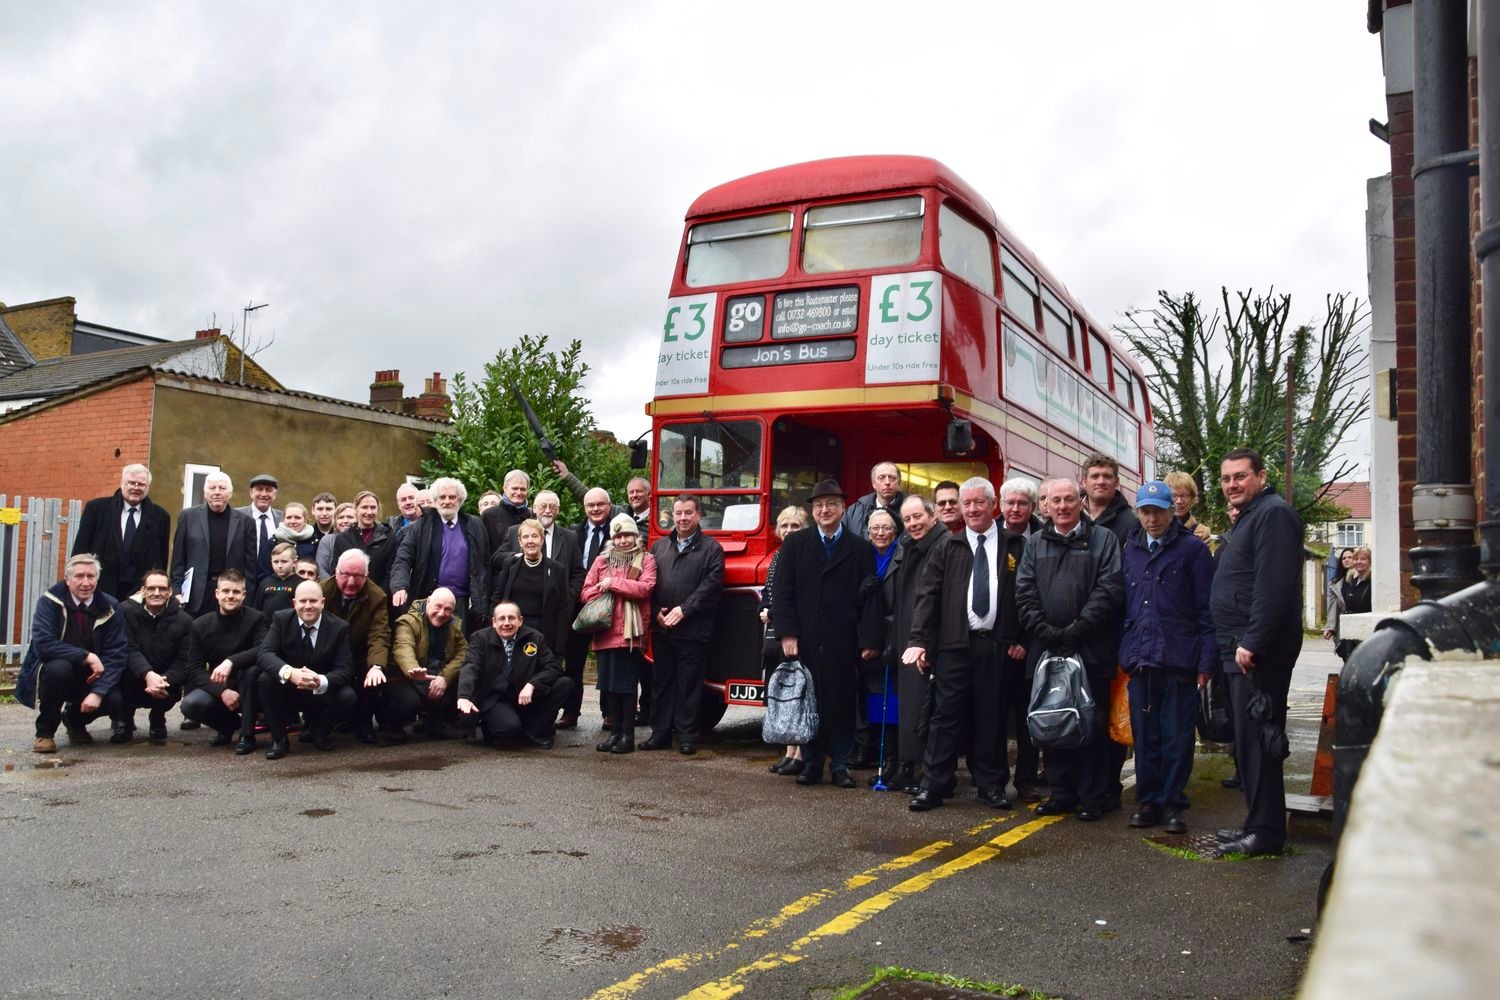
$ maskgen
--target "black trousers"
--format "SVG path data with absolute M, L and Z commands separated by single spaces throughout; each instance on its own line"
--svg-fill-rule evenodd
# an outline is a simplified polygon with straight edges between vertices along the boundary
M 583 680 L 587 657 L 591 647 L 592 639 L 591 634 L 569 631 L 566 654 L 564 659 L 565 675 L 572 683 L 568 697 L 560 706 L 563 714 L 577 716 L 581 713 L 583 690 Z
M 36 702 L 38 710 L 35 732 L 37 737 L 53 737 L 62 719 L 62 710 L 65 703 L 79 706 L 92 690 L 88 683 L 89 671 L 87 665 L 76 665 L 63 659 L 45 661 L 38 671 Z M 104 695 L 99 710 L 86 714 L 79 708 L 79 718 L 85 727 L 103 714 L 115 719 L 121 713 L 123 701 L 118 685 L 115 689 Z
M 182 699 L 181 710 L 184 717 L 197 722 L 220 733 L 229 733 L 241 728 L 241 712 L 229 709 L 208 688 L 200 687 L 191 691 Z
M 257 677 L 258 706 L 263 713 L 273 740 L 286 740 L 287 715 L 295 709 L 307 714 L 310 727 L 314 734 L 327 736 L 338 723 L 349 720 L 357 708 L 359 698 L 350 687 L 331 687 L 322 694 L 315 694 L 282 682 L 277 673 L 269 670 L 261 670 Z
M 557 679 L 547 690 L 534 694 L 531 704 L 522 707 L 513 700 L 514 696 L 497 699 L 479 712 L 479 724 L 486 739 L 490 741 L 510 741 L 525 733 L 534 738 L 552 738 L 559 708 L 577 693 L 570 678 L 565 676 Z
M 853 749 L 857 717 L 857 700 L 861 695 L 858 652 L 851 650 L 845 655 L 825 657 L 802 646 L 799 656 L 811 672 L 820 724 L 815 738 L 804 746 L 803 756 L 806 772 L 821 773 L 826 755 L 832 772 L 847 768 L 849 756 Z
M 178 703 L 181 697 L 181 690 L 175 685 L 169 685 L 167 697 L 159 699 L 146 694 L 144 678 L 137 677 L 127 671 L 120 681 L 118 686 L 122 697 L 122 709 L 119 719 L 132 722 L 135 711 L 144 708 L 149 710 L 151 714 L 164 713 Z
M 652 636 L 652 650 L 654 659 L 651 725 L 653 740 L 668 739 L 675 730 L 680 743 L 696 743 L 699 736 L 698 727 L 708 640 L 680 638 L 658 630 Z
M 1109 739 L 1104 713 L 1108 711 L 1112 675 L 1088 674 L 1088 682 L 1091 694 L 1101 714 L 1097 731 L 1089 744 L 1075 748 L 1047 748 L 1047 773 L 1050 797 L 1061 804 L 1103 810 L 1119 804 L 1119 792 L 1112 789 L 1111 776 L 1118 782 L 1119 770 L 1113 763 L 1117 747 L 1122 764 L 1125 747 Z
M 1248 814 L 1243 826 L 1246 833 L 1256 833 L 1269 840 L 1271 847 L 1277 849 L 1284 845 L 1286 837 L 1286 811 L 1283 766 L 1284 761 L 1272 759 L 1261 747 L 1256 726 L 1247 719 L 1246 706 L 1252 689 L 1250 680 L 1236 668 L 1225 665 L 1230 687 L 1231 707 L 1235 724 L 1235 748 Z M 1285 729 L 1288 695 L 1292 673 L 1292 664 L 1267 664 L 1255 668 L 1256 682 L 1270 697 L 1274 708 L 1276 724 Z
M 946 795 L 956 787 L 955 771 L 966 729 L 970 736 L 968 758 L 970 771 L 981 791 L 1004 788 L 1008 771 L 1004 721 L 1000 710 L 1006 644 L 992 632 L 971 632 L 968 649 L 941 651 L 933 668 L 933 715 L 923 763 L 925 787 Z
M 1018 789 L 1039 784 L 1038 751 L 1031 739 L 1027 722 L 1030 694 L 1025 658 L 1011 658 L 1006 656 L 1002 665 L 1001 698 L 1000 709 L 1001 743 L 1007 750 L 1005 755 L 1008 759 L 1008 740 L 1013 731 L 1017 750 L 1014 772 L 1015 785 Z M 1008 781 L 1012 775 L 1007 760 L 1003 758 L 1001 766 L 1002 781 Z
M 893 668 L 896 674 L 895 681 L 899 703 L 897 760 L 902 763 L 922 764 L 929 734 L 932 711 L 932 679 L 929 673 L 921 672 L 914 666 L 900 664 Z
M 445 720 L 454 713 L 456 702 L 456 686 L 449 685 L 442 697 L 434 700 L 428 697 L 430 680 L 409 682 L 401 681 L 389 682 L 372 690 L 380 692 L 375 701 L 375 714 L 382 730 L 393 732 L 413 723 L 421 714 L 430 721 L 440 719 Z

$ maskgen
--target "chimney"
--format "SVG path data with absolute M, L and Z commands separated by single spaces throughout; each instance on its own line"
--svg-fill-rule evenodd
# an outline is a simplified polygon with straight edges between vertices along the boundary
M 196 331 L 195 335 L 195 339 L 211 339 L 219 337 L 222 333 L 220 328 L 215 327 Z
M 450 399 L 446 392 L 446 380 L 442 378 L 440 372 L 434 372 L 432 378 L 424 380 L 424 392 L 413 401 L 410 411 L 414 416 L 445 420 L 449 419 Z
M 399 370 L 376 370 L 373 381 L 369 387 L 369 406 L 399 413 L 405 409 L 402 405 L 404 387 L 400 379 Z

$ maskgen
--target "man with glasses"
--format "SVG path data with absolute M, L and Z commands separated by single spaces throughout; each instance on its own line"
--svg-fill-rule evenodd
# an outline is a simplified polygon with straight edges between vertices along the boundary
M 946 480 L 938 483 L 934 488 L 933 503 L 938 522 L 951 533 L 961 531 L 964 527 L 964 521 L 960 510 L 959 485 L 955 482 Z
M 143 573 L 150 569 L 166 566 L 171 527 L 169 514 L 147 496 L 153 478 L 145 465 L 131 463 L 122 470 L 119 487 L 112 495 L 93 499 L 85 505 L 72 548 L 72 556 L 92 552 L 101 563 L 98 590 L 121 601 L 134 593 Z
M 172 594 L 168 575 L 162 570 L 153 570 L 144 575 L 141 588 L 142 600 L 126 600 L 121 603 L 129 646 L 127 668 L 120 685 L 123 701 L 124 743 L 134 729 L 133 714 L 139 707 L 148 708 L 148 736 L 153 743 L 162 743 L 167 739 L 165 713 L 178 701 L 188 673 L 190 637 L 192 620 Z

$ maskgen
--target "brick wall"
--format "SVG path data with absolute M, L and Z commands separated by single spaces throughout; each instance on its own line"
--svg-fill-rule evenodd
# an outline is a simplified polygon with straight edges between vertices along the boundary
M 131 383 L 120 385 L 13 420 L 0 426 L 4 446 L 0 450 L 0 493 L 84 500 L 111 493 L 118 487 L 121 468 L 135 461 L 149 465 L 154 385 L 148 376 Z
M 75 299 L 70 296 L 0 308 L 7 324 L 36 359 L 66 356 L 71 353 L 75 318 Z

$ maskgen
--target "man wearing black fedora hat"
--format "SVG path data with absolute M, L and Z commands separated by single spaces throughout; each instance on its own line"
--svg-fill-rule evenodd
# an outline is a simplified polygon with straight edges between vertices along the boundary
M 809 501 L 816 530 L 794 532 L 784 539 L 772 601 L 784 657 L 800 659 L 811 671 L 820 723 L 816 738 L 804 749 L 805 768 L 796 782 L 808 786 L 822 782 L 824 756 L 829 757 L 832 783 L 843 788 L 856 787 L 846 763 L 854 742 L 859 659 L 874 659 L 883 644 L 884 620 L 873 545 L 841 524 L 846 496 L 836 480 L 826 479 L 815 485 Z

